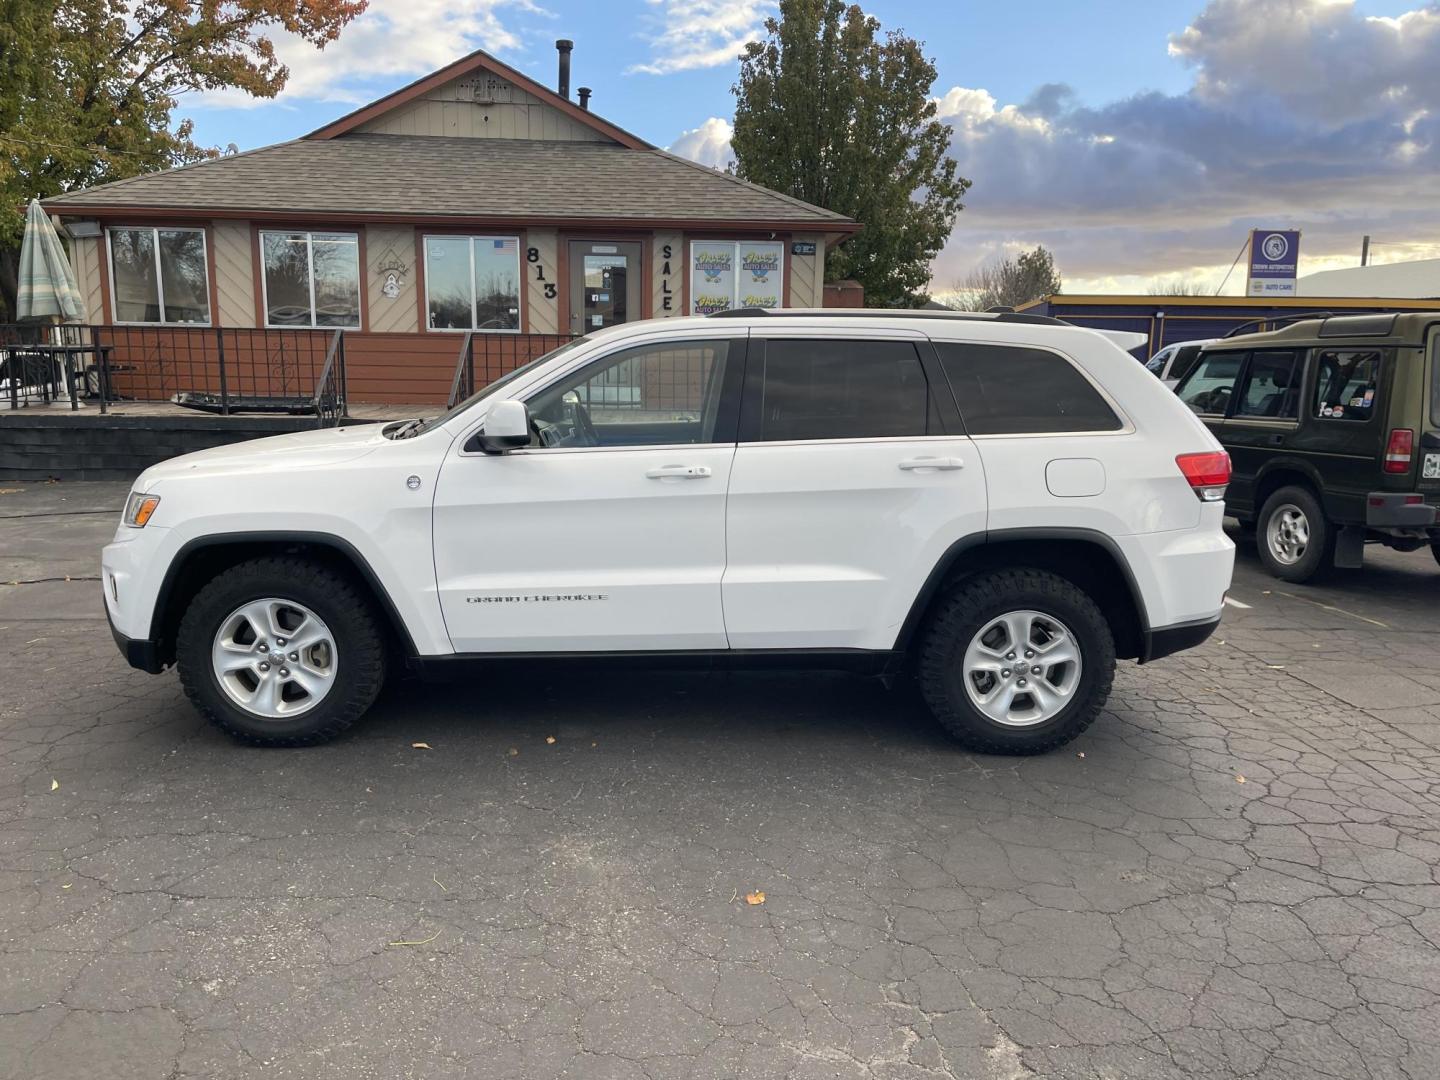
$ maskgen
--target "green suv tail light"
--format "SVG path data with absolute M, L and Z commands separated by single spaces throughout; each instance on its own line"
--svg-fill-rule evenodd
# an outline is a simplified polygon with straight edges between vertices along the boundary
M 1413 458 L 1414 430 L 1397 428 L 1390 431 L 1383 459 L 1383 471 L 1388 474 L 1405 474 L 1411 470 Z

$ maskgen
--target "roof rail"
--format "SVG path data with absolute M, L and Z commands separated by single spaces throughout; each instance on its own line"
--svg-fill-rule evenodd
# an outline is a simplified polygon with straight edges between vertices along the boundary
M 1222 336 L 1222 340 L 1239 335 L 1247 327 L 1272 323 L 1276 324 L 1296 322 L 1311 319 L 1325 319 L 1333 317 L 1335 313 L 1328 311 L 1299 313 L 1290 315 L 1277 315 L 1261 317 L 1242 322 Z
M 786 317 L 861 318 L 944 319 L 967 319 L 1039 325 L 1064 326 L 1074 325 L 1057 318 L 1010 311 L 1000 312 L 993 311 L 981 312 L 927 309 L 879 309 L 857 308 L 803 309 L 774 309 L 755 307 L 742 307 L 713 312 L 706 318 Z

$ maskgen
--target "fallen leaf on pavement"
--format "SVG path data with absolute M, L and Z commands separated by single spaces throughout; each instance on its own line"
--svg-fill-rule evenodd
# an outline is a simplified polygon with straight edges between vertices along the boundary
M 765 903 L 766 899 L 766 894 L 762 891 L 757 890 L 746 894 L 745 901 L 748 905 L 757 906 Z
M 429 750 L 433 749 L 427 742 L 412 742 L 412 748 Z
M 1082 751 L 1077 753 L 1077 757 L 1082 759 L 1086 757 L 1085 753 Z
M 1237 783 L 1243 784 L 1246 783 L 1246 777 L 1243 775 L 1237 775 L 1235 779 Z
M 53 791 L 58 790 L 59 786 L 58 780 L 52 778 L 50 790 Z
M 550 736 L 546 736 L 545 743 L 552 745 L 556 743 L 556 738 L 552 735 Z
M 64 890 L 68 890 L 72 888 L 73 883 L 65 883 L 67 884 L 62 884 L 61 888 Z
M 517 748 L 511 747 L 508 752 L 509 756 L 519 756 L 519 751 Z

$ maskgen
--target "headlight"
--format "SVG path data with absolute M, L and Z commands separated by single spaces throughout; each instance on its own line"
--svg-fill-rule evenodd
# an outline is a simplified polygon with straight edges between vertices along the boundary
M 132 492 L 128 498 L 124 513 L 123 523 L 128 526 L 139 528 L 145 526 L 150 519 L 160 503 L 160 497 L 139 492 Z

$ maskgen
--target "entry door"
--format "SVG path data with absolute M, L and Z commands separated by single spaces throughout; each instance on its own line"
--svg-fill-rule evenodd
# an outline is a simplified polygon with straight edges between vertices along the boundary
M 745 339 L 671 335 L 662 341 L 616 350 L 555 381 L 526 398 L 535 434 L 532 447 L 497 456 L 464 450 L 467 436 L 457 439 L 440 473 L 433 510 L 434 558 L 441 607 L 453 647 L 458 653 L 707 650 L 727 647 L 720 593 L 725 561 L 725 503 L 733 456 Z
M 987 508 L 984 469 L 972 442 L 961 434 L 946 434 L 931 387 L 949 393 L 919 350 L 925 340 L 752 339 L 739 443 L 732 472 L 727 515 L 727 561 L 723 592 L 727 633 L 732 649 L 813 648 L 890 649 L 923 581 L 953 538 L 984 532 Z
M 570 329 L 575 335 L 641 318 L 641 244 L 631 242 L 596 242 L 572 240 L 569 244 L 569 287 Z

